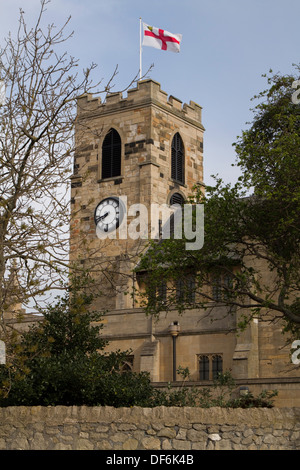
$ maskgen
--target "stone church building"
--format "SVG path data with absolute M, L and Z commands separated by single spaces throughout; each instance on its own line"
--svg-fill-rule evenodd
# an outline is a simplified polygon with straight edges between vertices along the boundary
M 179 366 L 190 369 L 190 382 L 199 386 L 210 386 L 217 372 L 230 370 L 239 387 L 248 389 L 255 394 L 264 389 L 277 389 L 279 393 L 276 402 L 277 406 L 300 406 L 300 369 L 290 361 L 291 345 L 286 344 L 279 323 L 253 320 L 246 331 L 238 335 L 233 331 L 237 320 L 234 316 L 226 316 L 226 307 L 219 304 L 213 310 L 214 323 L 206 311 L 199 309 L 187 310 L 182 316 L 176 311 L 161 314 L 158 320 L 144 313 L 133 293 L 139 286 L 134 270 L 139 254 L 145 245 L 146 237 L 128 235 L 128 226 L 134 227 L 133 233 L 138 233 L 139 214 L 136 205 L 143 205 L 150 215 L 152 205 L 171 205 L 182 201 L 191 194 L 195 184 L 203 188 L 203 138 L 205 129 L 202 123 L 202 107 L 192 101 L 187 105 L 162 90 L 160 84 L 152 80 L 142 80 L 124 96 L 120 93 L 110 93 L 102 104 L 100 97 L 85 95 L 79 98 L 76 125 L 76 149 L 71 188 L 72 223 L 71 230 L 71 259 L 91 271 L 103 294 L 99 298 L 97 307 L 104 311 L 103 322 L 103 337 L 109 340 L 108 350 L 131 350 L 126 367 L 136 371 L 149 371 L 151 379 L 157 387 L 181 380 L 175 371 Z M 160 232 L 160 219 L 152 220 L 148 227 Z

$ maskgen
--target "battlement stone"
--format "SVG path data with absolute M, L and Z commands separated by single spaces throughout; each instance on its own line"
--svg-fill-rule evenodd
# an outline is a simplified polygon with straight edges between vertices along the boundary
M 150 79 L 137 82 L 137 87 L 127 90 L 127 98 L 121 92 L 109 93 L 103 103 L 100 97 L 95 97 L 91 94 L 86 94 L 79 97 L 77 101 L 77 114 L 79 118 L 89 117 L 92 115 L 103 115 L 107 113 L 111 113 L 121 109 L 128 109 L 152 104 L 164 109 L 168 112 L 176 114 L 184 119 L 193 120 L 199 125 L 201 122 L 202 107 L 193 101 L 188 104 L 171 95 L 168 97 L 167 93 L 161 89 L 161 85 L 153 80 Z

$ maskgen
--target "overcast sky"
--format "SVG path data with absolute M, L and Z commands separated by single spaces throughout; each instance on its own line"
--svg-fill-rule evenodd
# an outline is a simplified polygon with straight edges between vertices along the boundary
M 285 74 L 294 72 L 293 63 L 299 63 L 300 43 L 299 25 L 300 11 L 300 0 L 294 0 L 135 0 L 52 0 L 47 9 L 46 21 L 60 26 L 68 16 L 72 16 L 69 30 L 74 30 L 74 36 L 67 44 L 68 52 L 79 59 L 82 69 L 93 62 L 99 65 L 94 75 L 95 81 L 103 77 L 103 83 L 109 79 L 117 64 L 119 73 L 115 81 L 114 91 L 124 88 L 139 70 L 139 18 L 151 25 L 183 35 L 180 54 L 166 52 L 148 47 L 143 48 L 143 72 L 154 62 L 154 67 L 149 76 L 160 83 L 163 90 L 185 102 L 194 101 L 203 107 L 203 124 L 206 130 L 204 137 L 204 179 L 207 184 L 211 183 L 210 174 L 218 174 L 227 182 L 234 182 L 239 174 L 231 165 L 236 161 L 232 144 L 245 128 L 252 115 L 250 108 L 254 106 L 251 97 L 266 88 L 266 80 L 261 76 L 271 70 Z M 0 44 L 7 33 L 16 29 L 20 7 L 24 10 L 28 25 L 32 25 L 40 7 L 40 0 L 0 0 Z

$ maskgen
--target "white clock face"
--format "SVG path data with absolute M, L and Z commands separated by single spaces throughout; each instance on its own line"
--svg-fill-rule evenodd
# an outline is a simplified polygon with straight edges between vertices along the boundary
M 122 221 L 123 217 L 123 211 L 118 198 L 114 197 L 108 197 L 100 202 L 96 208 L 94 217 L 97 228 L 104 232 L 110 232 L 117 229 Z

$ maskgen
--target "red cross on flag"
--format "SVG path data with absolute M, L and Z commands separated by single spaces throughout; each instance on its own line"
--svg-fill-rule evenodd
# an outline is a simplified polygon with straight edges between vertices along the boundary
M 169 32 L 159 28 L 153 27 L 143 23 L 143 44 L 141 45 L 153 47 L 158 49 L 171 51 L 174 52 L 180 52 L 180 43 L 182 39 L 182 34 L 173 34 Z

